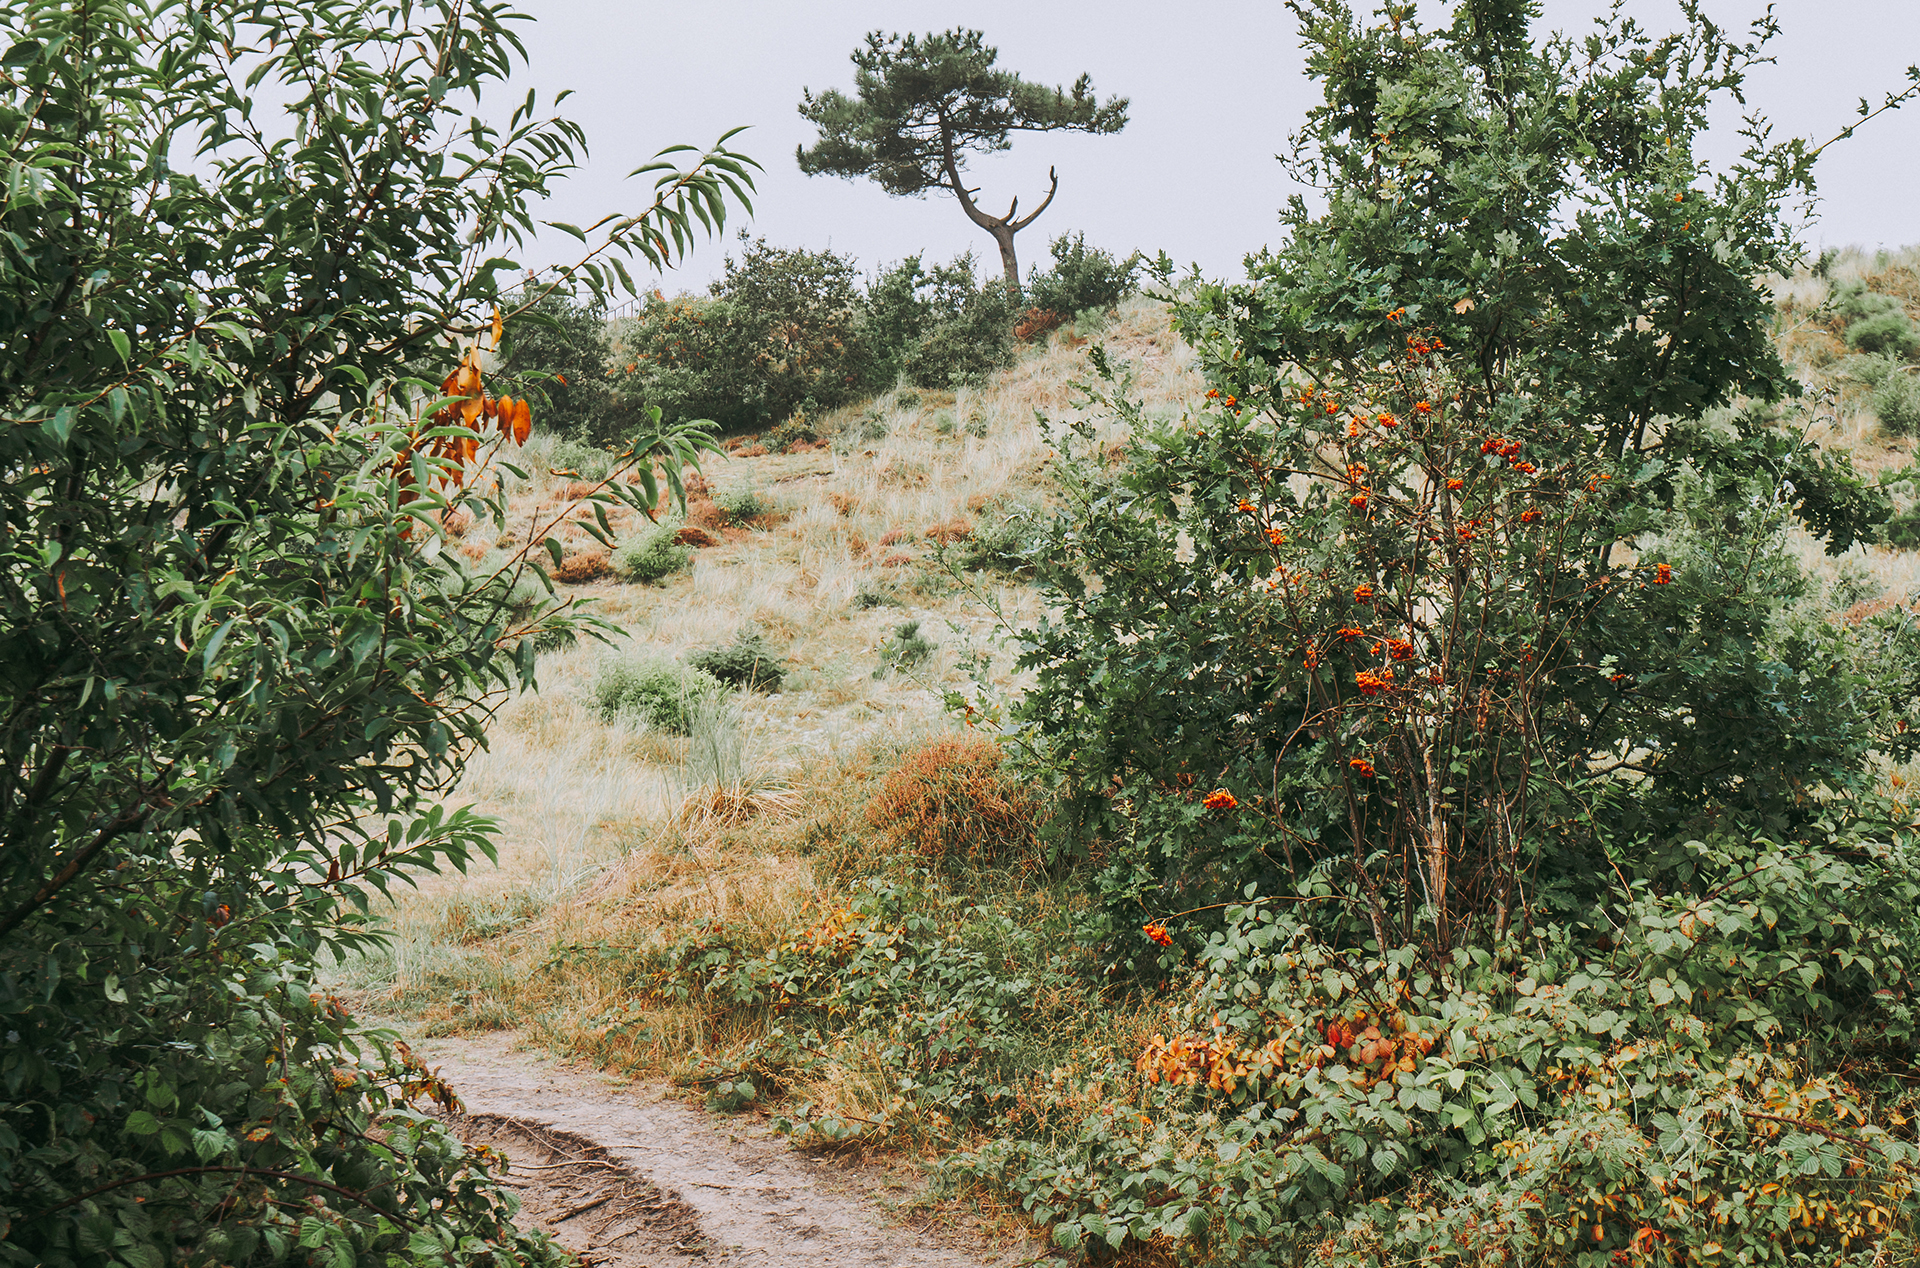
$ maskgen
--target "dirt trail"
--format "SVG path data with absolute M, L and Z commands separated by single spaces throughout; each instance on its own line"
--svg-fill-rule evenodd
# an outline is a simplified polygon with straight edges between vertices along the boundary
M 660 1090 L 514 1049 L 511 1034 L 420 1041 L 415 1050 L 450 1082 L 466 1104 L 461 1134 L 507 1153 L 513 1164 L 508 1176 L 523 1199 L 523 1213 L 591 1264 L 616 1268 L 659 1268 L 687 1264 L 798 1268 L 1005 1268 L 1036 1261 L 1034 1246 L 937 1245 L 930 1230 L 889 1225 L 873 1191 L 878 1186 L 842 1165 L 796 1153 L 779 1136 L 749 1119 L 719 1119 L 663 1096 Z

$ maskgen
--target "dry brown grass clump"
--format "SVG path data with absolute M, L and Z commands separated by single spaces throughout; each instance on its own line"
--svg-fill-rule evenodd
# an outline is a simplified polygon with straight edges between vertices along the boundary
M 997 744 L 976 735 L 938 737 L 907 753 L 897 768 L 888 774 L 867 809 L 867 822 L 899 847 L 936 863 L 962 861 L 978 865 L 1016 859 L 1032 850 L 1041 805 L 1030 789 L 1002 772 L 1003 756 Z
M 612 574 L 614 570 L 608 555 L 604 550 L 567 555 L 553 568 L 551 574 L 553 580 L 566 584 L 581 584 L 603 578 Z

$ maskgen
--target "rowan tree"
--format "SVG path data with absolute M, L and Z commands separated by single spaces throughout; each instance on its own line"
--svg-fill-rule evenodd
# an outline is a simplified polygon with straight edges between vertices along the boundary
M 865 47 L 851 54 L 856 69 L 854 97 L 831 88 L 817 96 L 806 90 L 799 113 L 821 130 L 815 145 L 796 149 L 803 173 L 873 178 L 892 196 L 919 196 L 937 187 L 952 192 L 969 218 L 992 236 L 998 246 L 1009 290 L 1017 296 L 1021 288 L 1014 236 L 1045 212 L 1060 187 L 1056 170 L 1049 168 L 1049 190 L 1036 210 L 1020 217 L 1016 195 L 1004 216 L 982 210 L 963 176 L 969 154 L 1008 150 L 1010 133 L 1068 131 L 1110 135 L 1125 127 L 1128 99 L 1115 97 L 1099 102 L 1085 73 L 1068 89 L 1038 85 L 996 67 L 998 50 L 986 45 L 980 31 L 957 29 L 924 37 L 868 33 Z

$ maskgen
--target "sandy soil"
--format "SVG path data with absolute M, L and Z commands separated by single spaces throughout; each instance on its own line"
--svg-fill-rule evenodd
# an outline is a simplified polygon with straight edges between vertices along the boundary
M 666 1268 L 670 1265 L 753 1265 L 758 1268 L 1004 1268 L 1044 1261 L 1035 1243 L 990 1246 L 926 1224 L 914 1228 L 891 1219 L 880 1196 L 887 1181 L 828 1159 L 797 1153 L 779 1136 L 748 1118 L 718 1118 L 666 1097 L 659 1087 L 622 1080 L 515 1049 L 511 1034 L 420 1040 L 415 1051 L 447 1079 L 466 1105 L 457 1125 L 465 1137 L 505 1153 L 511 1164 L 507 1176 L 523 1200 L 523 1218 L 545 1228 L 590 1265 L 612 1268 Z

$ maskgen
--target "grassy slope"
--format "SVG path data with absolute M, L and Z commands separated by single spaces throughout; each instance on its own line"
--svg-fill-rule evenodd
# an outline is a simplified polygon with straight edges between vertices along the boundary
M 1012 687 L 1011 658 L 989 599 L 1015 622 L 1036 609 L 1030 589 L 991 572 L 970 573 L 964 588 L 940 565 L 938 529 L 972 525 L 1005 504 L 1044 502 L 1048 451 L 1034 416 L 1071 417 L 1074 380 L 1088 374 L 1082 339 L 1065 330 L 979 391 L 923 393 L 913 409 L 892 396 L 821 421 L 840 437 L 831 448 L 708 463 L 710 497 L 752 487 L 775 511 L 695 555 L 692 569 L 651 587 L 606 580 L 567 589 L 629 632 L 629 644 L 676 656 L 727 643 L 741 626 L 754 625 L 787 654 L 786 690 L 745 697 L 741 761 L 753 816 L 711 814 L 712 790 L 694 787 L 684 764 L 688 740 L 603 724 L 588 705 L 595 666 L 623 650 L 588 644 L 541 657 L 541 693 L 508 703 L 456 795 L 505 821 L 499 868 L 423 879 L 383 914 L 395 937 L 389 954 L 340 966 L 341 984 L 440 1033 L 521 1025 L 560 1047 L 591 1049 L 623 1067 L 661 1073 L 683 1068 L 690 1050 L 741 1038 L 711 1033 L 693 1010 L 662 1009 L 647 1043 L 607 1043 L 604 1016 L 631 993 L 619 968 L 540 972 L 556 948 L 586 944 L 659 945 L 703 917 L 747 929 L 749 941 L 771 944 L 837 900 L 841 872 L 854 869 L 869 782 L 915 740 L 952 729 L 937 692 L 969 681 L 958 662 L 969 652 L 992 652 L 990 683 Z M 1136 368 L 1136 389 L 1150 412 L 1172 416 L 1203 390 L 1160 305 L 1132 300 L 1098 338 Z M 514 522 L 498 535 L 503 543 L 564 511 L 570 476 L 546 474 L 551 444 L 533 455 L 536 481 L 513 491 Z M 876 676 L 879 646 L 899 623 L 914 618 L 938 650 L 911 674 Z M 463 546 L 476 559 L 494 544 L 476 527 Z M 569 550 L 592 550 L 583 534 Z

